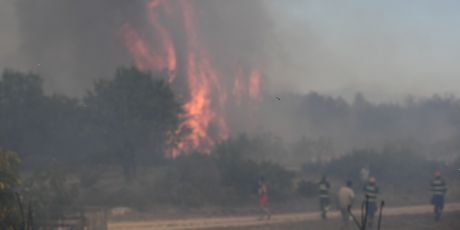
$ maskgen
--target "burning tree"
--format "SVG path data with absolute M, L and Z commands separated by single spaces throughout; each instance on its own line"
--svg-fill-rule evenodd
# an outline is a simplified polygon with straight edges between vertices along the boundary
M 163 71 L 167 73 L 167 81 L 180 92 L 185 91 L 189 93 L 181 96 L 184 101 L 184 122 L 180 124 L 176 132 L 181 132 L 185 129 L 190 129 L 190 133 L 174 146 L 166 151 L 168 156 L 175 157 L 182 153 L 188 153 L 195 151 L 209 153 L 218 141 L 227 139 L 230 135 L 226 117 L 227 110 L 230 103 L 238 105 L 244 97 L 255 101 L 259 100 L 262 80 L 262 73 L 260 69 L 260 63 L 245 57 L 244 54 L 237 54 L 241 57 L 231 60 L 227 59 L 224 64 L 219 60 L 224 60 L 223 56 L 231 54 L 216 52 L 208 47 L 208 38 L 203 36 L 205 28 L 203 24 L 209 24 L 210 13 L 204 10 L 215 3 L 211 1 L 163 0 L 149 0 L 146 6 L 150 31 L 144 33 L 128 22 L 123 25 L 121 29 L 122 36 L 127 48 L 132 55 L 136 66 L 142 70 Z

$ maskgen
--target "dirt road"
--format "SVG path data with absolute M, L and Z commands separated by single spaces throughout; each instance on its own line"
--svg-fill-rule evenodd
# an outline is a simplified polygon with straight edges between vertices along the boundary
M 213 229 L 218 228 L 241 227 L 257 226 L 271 224 L 279 224 L 318 220 L 320 216 L 318 212 L 310 212 L 308 213 L 297 213 L 273 215 L 270 221 L 261 221 L 257 220 L 257 216 L 237 217 L 207 218 L 176 220 L 135 221 L 113 222 L 109 222 L 108 227 L 109 230 L 149 230 L 153 229 L 158 230 L 175 230 L 198 229 Z M 421 206 L 389 207 L 384 209 L 384 216 L 413 215 L 428 214 L 432 212 L 432 206 L 428 205 L 419 205 Z M 460 203 L 452 203 L 446 205 L 445 212 L 449 212 L 460 211 Z M 332 211 L 329 215 L 330 218 L 338 218 L 340 213 Z M 352 212 L 358 214 L 359 210 L 355 210 Z

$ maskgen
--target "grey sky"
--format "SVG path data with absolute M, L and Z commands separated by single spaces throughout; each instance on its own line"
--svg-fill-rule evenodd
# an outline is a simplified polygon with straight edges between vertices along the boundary
M 275 52 L 275 58 L 267 70 L 270 80 L 271 89 L 275 91 L 288 91 L 307 92 L 311 90 L 349 97 L 358 91 L 377 100 L 391 100 L 405 97 L 408 94 L 429 96 L 435 93 L 443 94 L 447 93 L 460 94 L 459 80 L 460 70 L 460 13 L 460 2 L 452 0 L 435 1 L 421 0 L 404 1 L 392 0 L 379 1 L 359 0 L 267 0 L 271 5 L 276 40 L 283 49 Z M 32 69 L 37 67 L 23 64 L 16 54 L 20 46 L 17 30 L 18 24 L 14 9 L 14 0 L 0 0 L 0 68 L 11 67 L 15 68 Z
M 357 0 L 341 1 L 319 0 L 305 1 L 295 0 L 291 1 L 275 0 L 274 15 L 278 33 L 288 56 L 287 66 L 293 69 L 285 79 L 277 79 L 277 85 L 301 91 L 316 90 L 322 92 L 350 95 L 357 91 L 361 91 L 377 100 L 401 98 L 408 94 L 428 96 L 435 93 L 450 93 L 459 94 L 460 54 L 460 15 L 457 11 L 460 7 L 460 1 L 401 1 L 393 0 L 379 1 Z

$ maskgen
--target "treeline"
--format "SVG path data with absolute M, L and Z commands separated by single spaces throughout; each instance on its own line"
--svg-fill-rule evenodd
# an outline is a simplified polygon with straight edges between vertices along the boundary
M 53 160 L 63 163 L 70 167 L 87 164 L 117 164 L 122 166 L 125 176 L 128 180 L 134 176 L 137 163 L 150 164 L 157 164 L 164 159 L 164 150 L 167 146 L 167 139 L 176 138 L 173 134 L 180 122 L 182 112 L 181 105 L 176 99 L 169 85 L 164 80 L 165 76 L 160 73 L 145 73 L 132 68 L 120 68 L 112 80 L 98 80 L 92 89 L 81 99 L 70 98 L 63 95 L 48 95 L 44 92 L 42 79 L 34 74 L 25 74 L 8 70 L 3 72 L 0 81 L 0 147 L 19 152 L 26 168 L 31 169 L 44 166 Z
M 182 136 L 176 132 L 184 112 L 180 103 L 171 89 L 163 73 L 145 73 L 132 68 L 119 68 L 111 80 L 98 80 L 83 98 L 76 99 L 61 95 L 49 95 L 44 92 L 42 79 L 38 75 L 9 71 L 3 72 L 0 81 L 0 147 L 20 153 L 22 171 L 40 172 L 24 181 L 31 200 L 42 200 L 44 204 L 60 203 L 60 207 L 70 207 L 76 204 L 99 205 L 119 205 L 138 206 L 161 203 L 188 206 L 208 204 L 224 205 L 251 202 L 256 196 L 257 179 L 263 175 L 269 182 L 271 197 L 275 200 L 284 200 L 296 194 L 312 195 L 316 192 L 313 180 L 296 187 L 294 172 L 285 168 L 303 166 L 303 173 L 319 176 L 323 173 L 342 179 L 357 178 L 357 174 L 362 167 L 368 166 L 384 183 L 402 184 L 406 180 L 423 184 L 434 170 L 442 166 L 446 170 L 460 166 L 458 161 L 445 167 L 437 163 L 428 161 L 419 153 L 427 151 L 424 144 L 429 144 L 432 155 L 455 152 L 453 156 L 458 156 L 460 101 L 452 97 L 435 97 L 420 101 L 410 100 L 402 104 L 374 104 L 359 96 L 352 102 L 313 93 L 303 96 L 283 97 L 278 105 L 283 111 L 266 112 L 270 108 L 276 107 L 267 100 L 259 108 L 266 121 L 274 121 L 271 127 L 281 124 L 285 128 L 292 129 L 294 142 L 283 136 L 281 127 L 277 132 L 252 135 L 237 135 L 217 145 L 210 155 L 193 154 L 173 160 L 164 158 L 164 149 Z M 344 151 L 342 147 L 344 142 L 364 151 Z M 120 168 L 123 178 L 118 180 Z M 403 167 L 410 164 L 415 167 Z M 48 207 L 55 210 L 60 208 Z
M 0 146 L 20 153 L 27 167 L 42 166 L 53 159 L 63 162 L 101 163 L 118 164 L 122 166 L 127 178 L 135 174 L 137 164 L 159 164 L 164 158 L 164 149 L 182 137 L 174 132 L 184 116 L 180 103 L 168 84 L 161 79 L 167 79 L 166 73 L 144 73 L 132 68 L 120 68 L 111 80 L 98 80 L 83 98 L 73 98 L 63 95 L 49 95 L 44 92 L 42 79 L 34 74 L 26 74 L 9 70 L 4 71 L 0 79 Z M 452 159 L 460 150 L 460 101 L 454 97 L 445 97 L 435 96 L 424 99 L 407 98 L 403 103 L 371 103 L 361 95 L 357 95 L 353 101 L 349 102 L 341 98 L 311 93 L 306 95 L 287 95 L 275 104 L 268 96 L 257 109 L 251 109 L 251 119 L 247 118 L 238 119 L 237 115 L 231 117 L 232 122 L 241 124 L 230 124 L 233 130 L 252 133 L 256 142 L 262 142 L 267 139 L 274 144 L 259 154 L 256 159 L 272 159 L 285 164 L 324 161 L 330 160 L 354 149 L 367 148 L 381 149 L 386 146 L 401 145 L 411 148 L 415 153 L 434 158 Z M 252 130 L 237 129 L 242 125 Z M 243 109 L 239 112 L 243 114 L 248 112 Z
M 330 156 L 323 156 L 326 160 L 357 148 L 382 148 L 388 145 L 411 145 L 415 153 L 435 159 L 449 160 L 458 153 L 460 149 L 460 100 L 453 96 L 440 96 L 436 95 L 426 98 L 420 98 L 408 97 L 400 102 L 390 103 L 373 103 L 358 93 L 353 100 L 346 100 L 340 97 L 335 97 L 313 93 L 304 95 L 292 94 L 281 96 L 281 101 L 276 103 L 268 99 L 262 107 L 266 122 L 259 125 L 282 137 L 289 142 L 295 142 L 299 145 L 309 142 L 330 142 L 333 148 Z

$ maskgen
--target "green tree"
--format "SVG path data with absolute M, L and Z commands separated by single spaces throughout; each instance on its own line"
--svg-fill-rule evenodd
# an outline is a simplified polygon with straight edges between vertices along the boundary
M 42 110 L 45 97 L 42 88 L 42 81 L 39 76 L 32 74 L 25 74 L 8 70 L 3 72 L 0 83 L 0 146 L 29 155 L 33 150 L 38 152 L 43 146 L 45 136 L 41 134 L 46 122 L 43 121 Z
M 113 80 L 101 80 L 96 83 L 94 90 L 85 97 L 85 104 L 91 117 L 91 121 L 99 135 L 106 147 L 105 152 L 109 152 L 119 160 L 127 180 L 131 180 L 135 176 L 136 168 L 136 162 L 152 162 L 162 158 L 165 145 L 180 123 L 181 105 L 177 102 L 169 85 L 163 79 L 167 77 L 162 73 L 150 73 L 142 72 L 134 68 L 119 68 Z
M 86 132 L 88 125 L 84 108 L 78 100 L 58 95 L 46 95 L 43 91 L 43 81 L 37 74 L 28 74 L 7 70 L 2 73 L 0 80 L 0 146 L 22 153 L 21 156 L 28 165 L 43 166 L 51 158 L 55 158 L 72 162 L 83 157 L 81 153 L 90 153 L 90 132 Z

